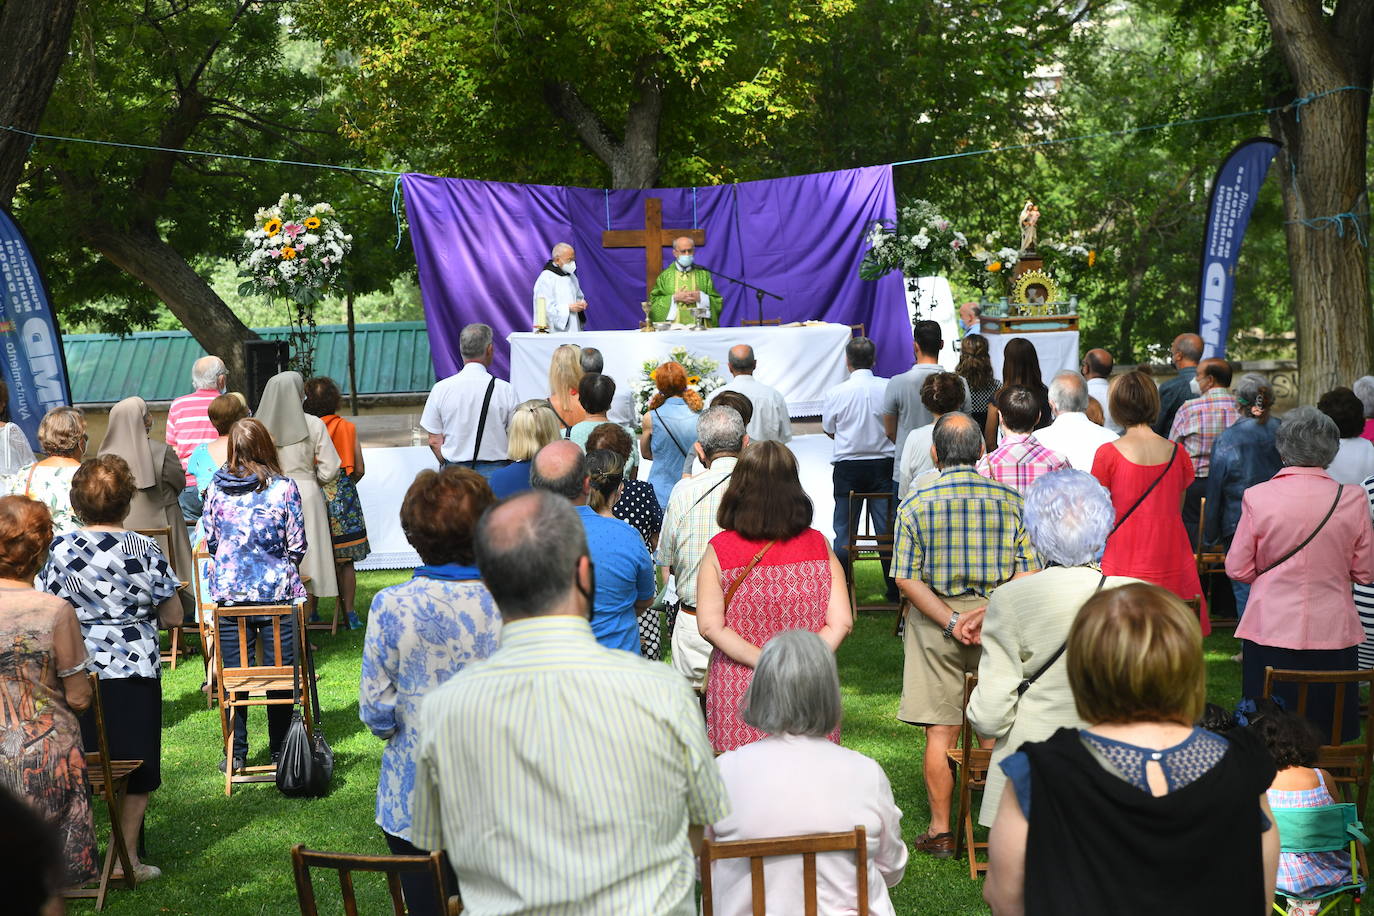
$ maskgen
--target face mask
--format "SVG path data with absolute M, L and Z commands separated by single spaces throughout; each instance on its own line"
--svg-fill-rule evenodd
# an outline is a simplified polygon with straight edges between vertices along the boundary
M 689 269 L 693 266 L 694 260 L 694 255 L 690 254 L 677 255 L 676 261 L 679 266 L 684 269 Z
M 569 275 L 576 273 L 576 262 L 571 260 L 562 266 L 562 270 Z
M 1189 386 L 1191 393 L 1195 396 L 1199 396 L 1202 394 L 1199 383 L 1196 377 L 1190 380 Z

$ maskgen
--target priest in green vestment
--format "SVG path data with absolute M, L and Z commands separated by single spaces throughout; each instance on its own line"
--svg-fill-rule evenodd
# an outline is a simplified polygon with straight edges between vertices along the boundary
M 695 321 L 691 310 L 699 304 L 710 309 L 710 326 L 718 327 L 722 308 L 722 302 L 714 287 L 710 272 L 694 266 L 694 241 L 688 237 L 680 237 L 673 242 L 674 262 L 658 276 L 650 296 L 650 319 L 655 322 L 671 321 L 687 325 Z

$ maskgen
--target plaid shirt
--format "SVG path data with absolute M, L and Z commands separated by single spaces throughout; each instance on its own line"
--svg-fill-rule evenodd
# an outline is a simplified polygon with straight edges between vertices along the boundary
M 973 593 L 984 596 L 1019 572 L 1038 568 L 1039 564 L 1021 519 L 1023 497 L 1011 486 L 980 476 L 973 467 L 963 466 L 943 470 L 936 482 L 918 490 L 904 501 L 897 511 L 892 574 L 897 579 L 919 579 L 943 598 Z
M 1039 443 L 1032 434 L 1020 434 L 1008 433 L 999 447 L 980 458 L 976 465 L 977 472 L 984 477 L 1012 486 L 1023 495 L 1031 484 L 1042 475 L 1054 471 L 1069 469 L 1071 465 L 1067 459 Z
M 1193 463 L 1196 478 L 1205 478 L 1209 475 L 1211 455 L 1216 438 L 1239 418 L 1233 395 L 1227 388 L 1215 387 L 1200 397 L 1187 401 L 1180 407 L 1174 419 L 1169 438 L 1183 445 Z

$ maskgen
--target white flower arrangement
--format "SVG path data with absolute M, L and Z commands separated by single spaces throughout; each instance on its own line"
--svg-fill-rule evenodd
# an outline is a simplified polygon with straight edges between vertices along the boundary
M 302 306 L 310 306 L 321 300 L 338 280 L 345 257 L 351 249 L 352 236 L 345 232 L 332 206 L 323 202 L 304 205 L 300 194 L 284 194 L 274 206 L 260 209 L 254 214 L 255 227 L 244 232 L 241 277 L 245 278 L 238 288 L 240 295 L 262 294 L 270 297 L 283 296 Z
M 653 374 L 663 362 L 674 361 L 682 366 L 687 376 L 687 388 L 698 393 L 705 400 L 712 393 L 725 385 L 726 381 L 715 374 L 720 365 L 712 358 L 693 355 L 684 347 L 677 347 L 672 349 L 666 359 L 645 361 L 637 375 L 628 380 L 631 386 L 636 419 L 636 427 L 639 428 L 639 419 L 648 409 L 648 404 L 658 390 Z

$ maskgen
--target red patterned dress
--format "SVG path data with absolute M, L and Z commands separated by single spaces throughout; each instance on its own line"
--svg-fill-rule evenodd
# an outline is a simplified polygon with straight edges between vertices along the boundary
M 819 531 L 808 529 L 796 537 L 773 545 L 739 586 L 725 612 L 725 624 L 750 643 L 761 647 L 777 633 L 793 628 L 819 632 L 825 624 L 831 584 L 827 541 Z M 754 670 L 732 660 L 716 649 L 711 656 L 706 698 L 708 736 L 716 752 L 724 753 L 767 736 L 742 721 L 739 708 Z M 725 531 L 710 539 L 721 569 L 721 591 L 728 591 L 766 542 L 745 540 L 733 531 Z M 841 732 L 838 725 L 829 739 L 838 744 Z

